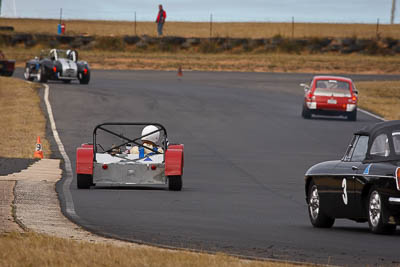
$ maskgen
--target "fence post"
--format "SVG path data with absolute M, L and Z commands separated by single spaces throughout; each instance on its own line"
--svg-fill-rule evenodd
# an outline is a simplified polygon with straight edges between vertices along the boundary
M 210 17 L 210 39 L 212 36 L 212 24 L 213 16 L 211 12 Z
M 134 28 L 135 36 L 137 36 L 137 31 L 136 16 L 136 10 L 134 13 Z
M 379 39 L 379 18 L 377 18 L 376 31 L 376 38 Z
M 294 37 L 294 16 L 292 16 L 292 40 Z
M 396 4 L 396 0 L 392 0 L 391 16 L 390 23 L 393 24 L 394 24 L 395 14 Z

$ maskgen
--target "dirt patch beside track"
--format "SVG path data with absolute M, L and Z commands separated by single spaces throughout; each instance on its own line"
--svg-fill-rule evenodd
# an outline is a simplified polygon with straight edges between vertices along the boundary
M 21 232 L 22 230 L 15 221 L 12 215 L 13 211 L 12 207 L 14 198 L 13 192 L 15 181 L 0 181 L 0 233 L 15 232 Z

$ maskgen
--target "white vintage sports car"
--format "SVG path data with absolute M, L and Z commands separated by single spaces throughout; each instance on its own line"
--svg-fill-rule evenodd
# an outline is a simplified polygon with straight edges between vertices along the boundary
M 78 80 L 82 84 L 88 84 L 90 80 L 90 69 L 88 63 L 85 61 L 79 61 L 77 51 L 73 50 L 68 50 L 53 49 L 49 50 L 42 50 L 39 58 L 37 57 L 27 62 L 25 68 L 24 76 L 26 80 L 32 81 L 36 78 L 37 82 L 46 82 L 49 80 L 60 80 L 66 83 L 69 83 L 73 80 Z

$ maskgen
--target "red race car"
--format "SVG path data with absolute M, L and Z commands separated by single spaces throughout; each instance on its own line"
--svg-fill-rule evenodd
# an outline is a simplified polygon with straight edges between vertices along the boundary
M 85 144 L 77 148 L 76 157 L 76 165 L 77 185 L 78 189 L 88 189 L 92 186 L 123 186 L 146 185 L 163 185 L 168 184 L 169 190 L 176 191 L 181 191 L 182 187 L 182 182 L 184 159 L 184 148 L 183 144 L 169 144 L 166 129 L 161 124 L 157 123 L 114 122 L 112 123 L 104 123 L 96 126 L 93 132 L 93 143 L 89 144 Z M 144 127 L 141 133 L 137 131 Z
M 320 115 L 346 116 L 349 121 L 356 121 L 357 117 L 357 109 L 358 93 L 352 80 L 344 77 L 330 76 L 315 76 L 310 85 L 304 84 L 299 85 L 304 87 L 304 102 L 302 112 L 302 117 L 308 119 L 314 114 Z

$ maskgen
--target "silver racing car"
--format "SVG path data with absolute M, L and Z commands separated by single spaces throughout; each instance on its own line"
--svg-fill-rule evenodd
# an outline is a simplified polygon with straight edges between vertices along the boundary
M 77 51 L 71 50 L 52 49 L 50 50 L 42 50 L 39 57 L 36 57 L 26 63 L 24 75 L 25 79 L 31 81 L 35 79 L 39 82 L 46 82 L 49 80 L 60 80 L 65 83 L 69 83 L 73 80 L 78 80 L 82 84 L 88 84 L 90 80 L 90 69 L 88 63 L 85 61 L 79 61 Z

